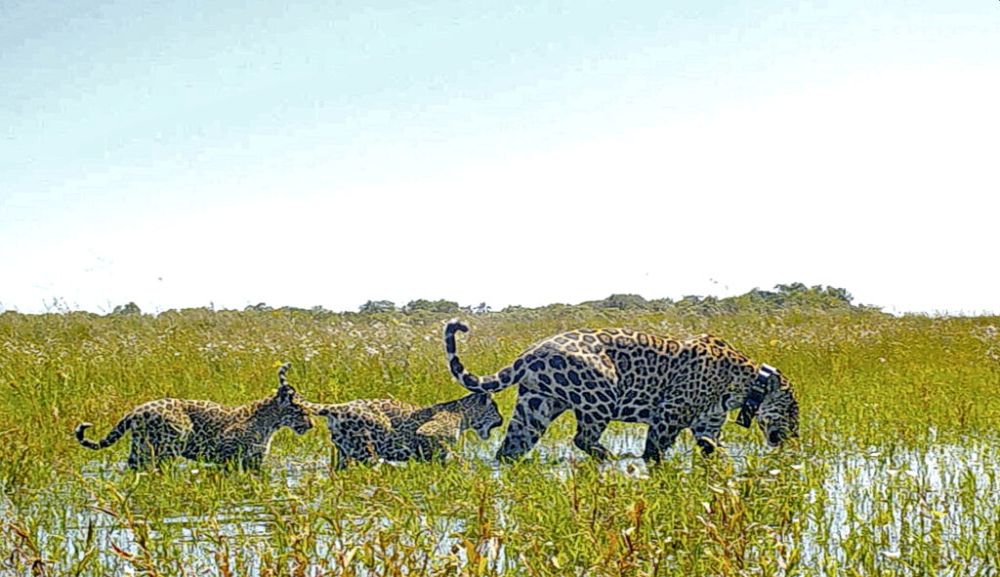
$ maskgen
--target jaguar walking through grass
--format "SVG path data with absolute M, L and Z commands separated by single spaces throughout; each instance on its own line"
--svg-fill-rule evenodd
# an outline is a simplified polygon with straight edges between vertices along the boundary
M 492 393 L 518 384 L 519 397 L 497 459 L 508 460 L 520 458 L 536 444 L 551 422 L 567 410 L 572 410 L 578 422 L 574 445 L 597 459 L 607 458 L 611 454 L 600 442 L 601 435 L 611 420 L 649 424 L 642 458 L 657 462 L 683 429 L 690 428 L 703 452 L 710 455 L 719 444 L 719 435 L 728 411 L 741 409 L 739 423 L 748 428 L 755 416 L 771 447 L 798 433 L 798 405 L 790 383 L 780 372 L 766 365 L 758 365 L 717 337 L 706 335 L 683 341 L 623 329 L 579 330 L 559 334 L 532 345 L 511 364 L 492 375 L 481 377 L 467 371 L 456 353 L 455 332 L 467 332 L 469 328 L 455 318 L 446 324 L 444 338 L 448 364 L 455 379 L 473 393 Z
M 286 426 L 301 435 L 312 427 L 309 415 L 296 391 L 285 382 L 284 376 L 290 365 L 284 364 L 278 371 L 280 385 L 274 395 L 251 403 L 236 407 L 225 406 L 211 401 L 168 398 L 151 401 L 140 405 L 125 415 L 105 438 L 97 442 L 85 438 L 85 432 L 92 424 L 85 422 L 76 427 L 75 435 L 81 446 L 95 450 L 103 449 L 113 444 L 127 432 L 132 434 L 128 466 L 133 469 L 141 469 L 177 457 L 216 463 L 232 463 L 247 469 L 259 468 L 269 448 L 272 436 L 279 429 Z

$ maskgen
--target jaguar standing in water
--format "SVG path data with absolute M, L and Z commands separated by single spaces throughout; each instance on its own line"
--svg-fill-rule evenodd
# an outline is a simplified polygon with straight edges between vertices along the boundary
M 798 405 L 791 385 L 784 375 L 768 365 L 757 364 L 717 337 L 706 335 L 683 341 L 623 329 L 577 330 L 556 335 L 534 344 L 506 367 L 491 375 L 477 377 L 466 369 L 456 353 L 455 332 L 468 332 L 468 326 L 456 319 L 447 323 L 443 336 L 451 375 L 469 391 L 491 394 L 517 384 L 518 399 L 497 459 L 514 460 L 531 450 L 554 419 L 569 409 L 575 413 L 577 424 L 574 445 L 597 459 L 607 458 L 611 454 L 600 442 L 601 435 L 611 420 L 649 424 L 643 458 L 657 462 L 683 429 L 690 428 L 705 455 L 712 453 L 719 444 L 719 435 L 728 411 L 740 409 L 738 423 L 748 428 L 755 417 L 770 446 L 777 446 L 798 432 Z
M 96 442 L 85 438 L 85 432 L 92 424 L 85 422 L 76 427 L 75 435 L 79 443 L 88 449 L 97 450 L 110 446 L 128 432 L 132 434 L 128 465 L 132 469 L 142 469 L 178 457 L 202 461 L 236 465 L 250 469 L 258 469 L 270 447 L 273 433 L 286 426 L 301 436 L 313 426 L 301 396 L 284 379 L 289 366 L 286 362 L 278 371 L 279 386 L 272 396 L 234 408 L 210 401 L 167 398 L 147 402 L 136 407 L 124 416 L 104 438 Z

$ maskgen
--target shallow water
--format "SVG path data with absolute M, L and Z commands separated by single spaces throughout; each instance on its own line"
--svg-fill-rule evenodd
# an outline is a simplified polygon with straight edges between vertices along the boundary
M 883 562 L 908 575 L 903 561 L 915 539 L 938 539 L 946 555 L 941 564 L 946 567 L 948 542 L 976 543 L 984 536 L 972 534 L 967 520 L 985 506 L 995 511 L 1000 505 L 1000 461 L 991 445 L 938 445 L 922 449 L 868 449 L 824 459 L 820 463 L 791 460 L 791 471 L 771 470 L 771 476 L 793 475 L 807 467 L 822 471 L 824 479 L 807 493 L 801 533 L 786 537 L 798 543 L 804 567 L 829 567 L 848 560 L 854 540 L 873 537 L 882 544 Z M 300 502 L 244 503 L 218 509 L 207 515 L 180 515 L 165 517 L 147 525 L 138 512 L 133 526 L 93 509 L 66 510 L 66 522 L 59 535 L 41 534 L 41 540 L 59 540 L 67 560 L 81 557 L 90 545 L 95 547 L 102 565 L 123 572 L 131 565 L 112 550 L 112 545 L 127 554 L 142 555 L 135 535 L 145 527 L 150 543 L 165 541 L 180 549 L 187 572 L 200 575 L 219 575 L 220 552 L 257 576 L 284 513 L 299 507 L 321 513 L 319 503 Z M 403 528 L 387 517 L 338 516 L 337 525 L 327 524 L 312 528 L 314 541 L 311 554 L 324 559 L 378 540 L 381 534 L 393 534 L 395 542 L 384 554 L 391 559 L 393 546 L 414 549 L 428 561 L 451 554 L 460 561 L 467 559 L 458 536 L 466 529 L 465 520 L 429 512 L 409 519 Z M 599 464 L 602 474 L 625 476 L 640 483 L 651 474 L 640 455 L 645 433 L 643 428 L 627 427 L 607 431 L 602 442 L 620 458 Z M 577 464 L 588 459 L 567 440 L 545 439 L 537 448 L 533 457 L 545 464 L 556 478 L 567 478 Z M 285 463 L 271 478 L 295 492 L 295 488 L 329 473 L 327 458 L 300 463 Z M 767 454 L 768 449 L 756 443 L 726 445 L 724 458 L 730 459 L 737 477 L 752 462 Z M 500 441 L 496 438 L 487 443 L 466 442 L 458 458 L 484 461 L 501 470 L 492 457 Z M 694 445 L 686 438 L 664 457 L 669 463 L 682 469 L 692 468 Z M 123 467 L 106 467 L 94 461 L 81 474 L 113 484 L 125 477 Z M 482 545 L 490 567 L 502 574 L 507 561 L 502 543 L 495 540 Z M 504 510 L 517 505 L 498 499 L 493 505 L 502 526 L 505 522 Z M 178 469 L 197 475 L 197 463 L 178 463 Z M 943 575 L 960 575 L 960 570 L 942 570 Z M 386 464 L 380 466 L 407 467 L 412 464 Z M 53 505 L 39 502 L 39 510 Z M 317 565 L 310 574 L 323 573 Z
M 976 543 L 983 538 L 969 522 L 975 515 L 1000 508 L 1000 463 L 994 448 L 987 446 L 934 445 L 926 449 L 886 451 L 874 448 L 828 461 L 828 474 L 820 489 L 815 489 L 809 494 L 810 503 L 821 505 L 820 514 L 810 518 L 809 529 L 803 534 L 805 564 L 818 565 L 841 559 L 830 559 L 831 552 L 849 549 L 852 541 L 862 537 L 873 537 L 884 545 L 879 552 L 888 566 L 906 559 L 915 541 L 927 541 Z M 965 565 L 940 573 L 944 575 L 974 573 L 978 569 L 986 569 L 985 562 L 980 568 Z

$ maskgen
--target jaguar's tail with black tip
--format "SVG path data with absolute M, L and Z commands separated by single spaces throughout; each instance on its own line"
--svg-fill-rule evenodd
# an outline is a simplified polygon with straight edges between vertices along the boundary
M 113 444 L 121 438 L 130 428 L 131 418 L 126 416 L 108 433 L 106 437 L 97 442 L 92 441 L 85 438 L 85 431 L 94 425 L 88 422 L 81 423 L 75 430 L 75 435 L 79 443 L 84 447 L 95 450 L 103 449 Z
M 478 376 L 467 371 L 457 355 L 455 336 L 455 332 L 469 332 L 469 326 L 457 319 L 452 319 L 447 324 L 444 331 L 444 340 L 447 359 L 451 373 L 456 380 L 471 392 L 491 394 L 509 387 L 517 383 L 525 372 L 517 365 L 524 362 L 519 358 L 515 363 L 493 374 L 485 376 Z

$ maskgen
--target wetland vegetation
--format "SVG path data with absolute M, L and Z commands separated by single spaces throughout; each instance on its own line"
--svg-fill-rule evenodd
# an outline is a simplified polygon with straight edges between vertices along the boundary
M 685 432 L 662 464 L 648 467 L 641 460 L 643 428 L 618 424 L 603 439 L 622 458 L 599 464 L 572 447 L 573 415 L 562 416 L 525 461 L 500 467 L 491 459 L 503 430 L 484 443 L 468 432 L 455 458 L 446 463 L 384 464 L 331 472 L 329 439 L 321 419 L 305 436 L 279 431 L 261 472 L 239 472 L 183 460 L 161 472 L 126 471 L 127 440 L 98 453 L 82 449 L 71 434 L 78 423 L 91 420 L 101 436 L 130 408 L 144 400 L 173 396 L 240 404 L 273 393 L 277 363 L 292 361 L 290 380 L 307 399 L 335 403 L 362 397 L 391 397 L 425 405 L 464 394 L 447 372 L 441 341 L 443 322 L 455 313 L 446 301 L 423 301 L 402 310 L 378 300 L 363 314 L 255 307 L 242 311 L 182 310 L 147 316 L 126 306 L 107 316 L 70 312 L 42 315 L 0 314 L 0 575 L 646 575 L 998 575 L 1000 550 L 1000 317 L 889 316 L 871 308 L 850 306 L 846 293 L 792 286 L 732 299 L 651 301 L 625 295 L 582 305 L 462 313 L 474 330 L 461 349 L 469 369 L 491 373 L 539 338 L 572 328 L 622 326 L 681 337 L 713 331 L 752 357 L 780 368 L 795 384 L 801 408 L 801 439 L 784 448 L 768 450 L 757 432 L 728 423 L 722 432 L 727 451 L 705 460 Z M 516 391 L 496 396 L 506 420 Z

